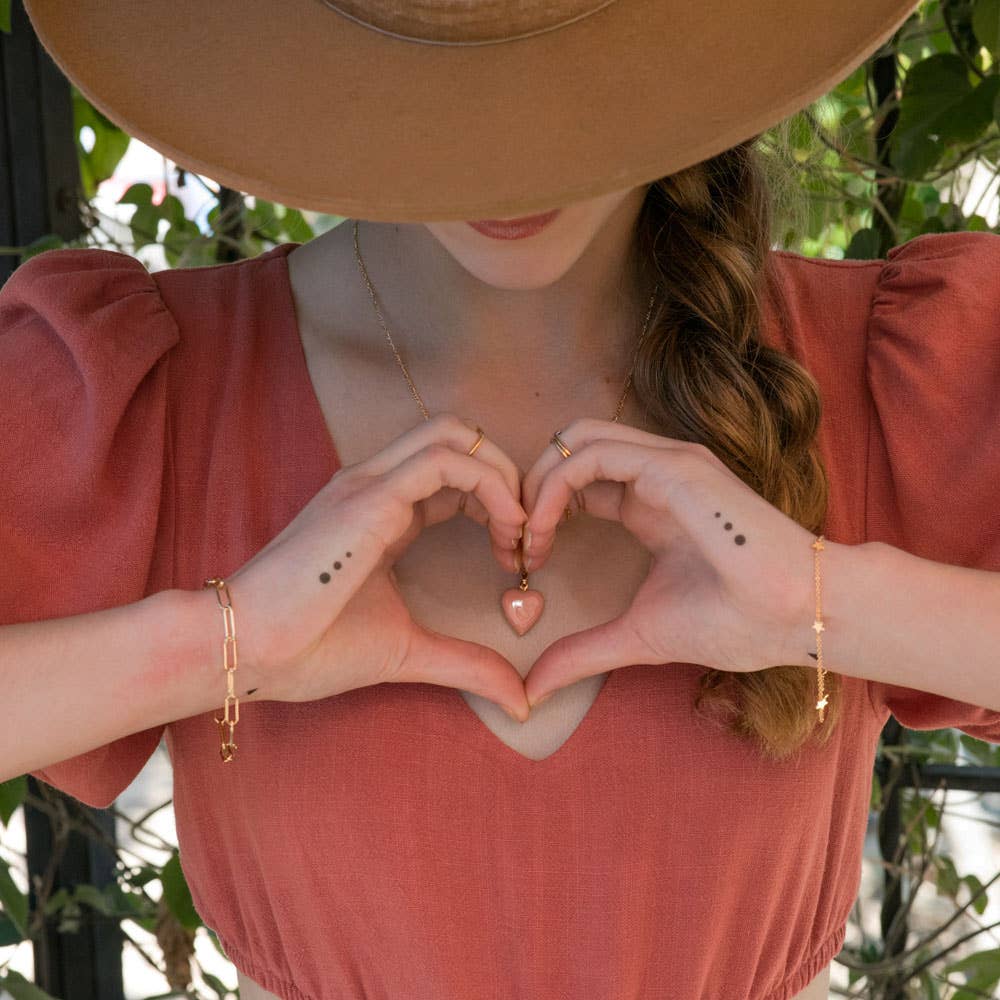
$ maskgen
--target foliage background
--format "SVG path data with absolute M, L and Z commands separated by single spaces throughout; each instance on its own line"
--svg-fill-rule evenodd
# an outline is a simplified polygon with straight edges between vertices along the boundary
M 896 36 L 826 96 L 766 133 L 760 143 L 770 161 L 782 215 L 776 246 L 811 256 L 873 258 L 922 233 L 997 229 L 997 183 L 1000 172 L 1000 0 L 933 0 L 922 3 Z M 947 794 L 902 791 L 904 830 L 902 849 L 886 873 L 906 880 L 905 915 L 915 914 L 927 893 L 953 904 L 950 915 L 919 937 L 912 933 L 893 954 L 865 929 L 872 923 L 857 911 L 851 921 L 857 945 L 844 949 L 837 961 L 850 970 L 850 987 L 843 995 L 877 998 L 919 997 L 959 1000 L 998 996 L 1000 952 L 992 926 L 979 922 L 998 874 L 984 883 L 939 848 L 941 821 L 947 810 Z M 254 256 L 285 240 L 305 242 L 344 220 L 251 198 L 178 170 L 178 183 L 201 183 L 217 202 L 201 226 L 186 216 L 181 200 L 169 193 L 156 203 L 150 184 L 132 184 L 119 201 L 133 207 L 125 243 L 95 205 L 99 184 L 112 176 L 131 139 L 73 89 L 74 121 L 81 181 L 80 210 L 87 233 L 70 244 L 51 233 L 26 247 L 0 248 L 23 259 L 47 249 L 65 246 L 111 246 L 129 254 L 158 243 L 170 268 L 207 265 Z M 72 934 L 87 906 L 113 917 L 170 986 L 161 996 L 232 997 L 237 993 L 192 960 L 194 939 L 205 935 L 222 950 L 194 909 L 173 844 L 155 844 L 170 853 L 167 863 L 136 863 L 120 856 L 116 883 L 101 889 L 86 884 L 40 897 L 33 912 L 18 882 L 26 882 L 24 860 L 0 840 L 0 947 L 28 942 L 47 921 Z M 975 764 L 1000 768 L 1000 749 L 951 729 L 927 733 L 907 731 L 905 742 L 880 748 L 888 760 Z M 33 804 L 49 812 L 54 828 L 94 831 L 83 806 L 48 792 Z M 5 830 L 26 799 L 27 785 L 23 776 L 0 785 L 0 820 Z M 48 995 L 8 968 L 10 958 L 0 966 L 0 986 L 17 1000 L 40 1000 Z M 152 844 L 159 838 L 146 826 L 151 815 L 127 816 L 112 807 L 119 821 Z M 127 932 L 131 923 L 155 936 L 157 949 L 146 947 Z M 873 818 L 883 809 L 883 790 L 876 774 L 871 804 Z M 10 0 L 0 0 L 0 30 L 10 31 Z

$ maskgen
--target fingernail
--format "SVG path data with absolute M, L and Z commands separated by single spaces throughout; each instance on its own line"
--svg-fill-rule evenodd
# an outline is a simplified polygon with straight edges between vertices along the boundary
M 517 723 L 522 724 L 525 720 L 520 719 L 516 714 L 505 706 L 500 706 L 505 712 L 511 718 Z
M 530 557 L 526 557 L 523 564 L 525 572 L 529 572 L 532 568 L 533 564 L 533 559 Z
M 530 702 L 532 709 L 536 708 L 538 706 L 555 693 L 554 691 L 550 691 L 534 701 Z
M 531 546 L 531 539 L 532 537 L 530 527 L 529 529 L 526 525 L 523 529 L 523 536 L 524 548 L 526 552 Z

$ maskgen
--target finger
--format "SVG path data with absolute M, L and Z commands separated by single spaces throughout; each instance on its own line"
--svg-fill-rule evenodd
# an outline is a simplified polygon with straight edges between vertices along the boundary
M 525 547 L 525 555 L 533 559 L 551 545 L 563 510 L 573 495 L 595 481 L 604 480 L 632 486 L 638 499 L 651 505 L 662 501 L 662 489 L 670 478 L 665 469 L 675 460 L 664 461 L 664 449 L 612 440 L 597 440 L 584 445 L 549 470 L 539 485 L 535 502 L 525 528 L 525 537 L 531 543 Z M 624 488 L 615 494 L 618 500 L 618 511 L 611 511 L 606 503 L 598 505 L 604 514 L 620 520 L 620 504 L 624 496 Z M 676 464 L 681 462 L 681 454 L 678 450 Z M 591 511 L 589 498 L 586 508 Z
M 508 572 L 517 573 L 521 570 L 517 561 L 522 529 L 521 526 L 511 538 L 500 537 L 500 530 L 489 532 L 490 545 L 495 559 Z M 458 510 L 481 526 L 489 526 L 490 521 L 489 514 L 478 499 L 473 495 L 449 488 L 441 490 L 441 496 L 457 497 L 456 505 Z M 429 511 L 427 524 L 434 524 L 446 517 L 436 517 L 436 511 Z M 425 504 L 425 512 L 428 506 L 435 498 L 430 498 Z
M 388 501 L 395 500 L 400 507 L 395 513 L 400 516 L 410 515 L 414 503 L 432 497 L 445 486 L 476 495 L 489 514 L 489 532 L 500 548 L 510 547 L 511 541 L 518 536 L 526 514 L 518 501 L 513 497 L 503 476 L 497 469 L 474 456 L 460 454 L 445 444 L 433 443 L 405 460 L 378 480 L 382 495 Z
M 600 420 L 595 418 L 578 418 L 557 433 L 568 448 L 573 452 L 594 440 L 612 440 L 663 448 L 676 447 L 687 442 L 649 432 L 615 421 Z M 523 478 L 520 499 L 526 510 L 530 512 L 534 507 L 540 483 L 547 473 L 565 459 L 556 446 L 550 442 L 550 446 L 545 448 Z M 589 513 L 589 494 L 587 494 L 587 504 Z
M 521 555 L 520 550 L 521 538 L 511 539 L 509 547 L 500 546 L 491 533 L 491 547 L 494 557 L 501 566 L 510 573 L 519 574 Z
M 586 677 L 645 661 L 649 655 L 649 650 L 622 616 L 605 623 L 565 636 L 553 642 L 538 657 L 524 681 L 529 704 L 533 707 L 545 696 Z
M 494 702 L 520 722 L 527 721 L 529 711 L 522 679 L 511 663 L 494 650 L 476 643 L 444 635 L 414 622 L 414 630 L 409 649 L 393 681 L 430 683 L 470 691 Z
M 461 453 L 467 453 L 475 444 L 479 436 L 474 423 L 447 412 L 434 415 L 394 440 L 374 455 L 354 466 L 363 476 L 382 476 L 414 454 L 433 443 L 444 444 Z M 520 473 L 515 463 L 487 434 L 476 448 L 475 457 L 491 465 L 500 472 L 514 497 L 520 499 Z

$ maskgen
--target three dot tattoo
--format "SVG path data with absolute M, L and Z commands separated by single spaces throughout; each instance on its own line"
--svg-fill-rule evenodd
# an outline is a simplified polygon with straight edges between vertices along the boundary
M 331 578 L 331 574 L 324 572 L 319 575 L 319 581 L 324 584 L 328 583 Z M 338 560 L 333 563 L 333 568 L 336 570 L 341 570 L 343 564 Z M 352 551 L 345 551 L 345 558 L 350 558 L 352 555 Z
M 733 539 L 735 544 L 742 545 L 746 542 L 745 536 L 741 534 L 736 534 Z M 724 530 L 731 531 L 733 526 L 731 522 L 726 522 L 724 525 Z M 717 518 L 721 517 L 721 512 L 716 512 L 714 516 Z
M 324 572 L 319 575 L 319 581 L 324 584 L 328 583 L 332 577 L 328 572 Z M 334 570 L 339 570 L 343 567 L 343 563 L 339 560 L 335 560 L 333 564 Z M 352 552 L 350 551 L 345 551 L 345 558 L 352 558 Z M 252 694 L 259 688 L 255 688 L 247 691 L 247 696 Z

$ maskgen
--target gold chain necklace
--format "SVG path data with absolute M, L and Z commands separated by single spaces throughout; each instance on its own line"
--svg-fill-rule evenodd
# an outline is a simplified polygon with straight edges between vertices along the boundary
M 529 590 L 527 570 L 523 567 L 523 560 L 519 560 L 521 578 L 518 587 L 507 590 L 501 598 L 501 607 L 508 621 L 519 635 L 525 634 L 540 616 L 544 601 L 543 595 L 538 590 Z M 430 416 L 397 349 L 382 315 L 376 294 L 361 255 L 358 236 L 359 228 L 358 220 L 353 221 L 353 234 L 355 258 L 367 287 L 377 316 L 398 364 L 424 419 L 429 420 Z M 657 293 L 661 287 L 658 282 L 651 296 L 642 331 L 638 340 L 633 358 L 612 422 L 618 422 L 631 386 L 638 353 L 647 333 L 649 321 Z M 532 609 L 526 619 L 523 612 L 519 615 L 514 612 L 517 607 L 523 608 L 526 604 Z

